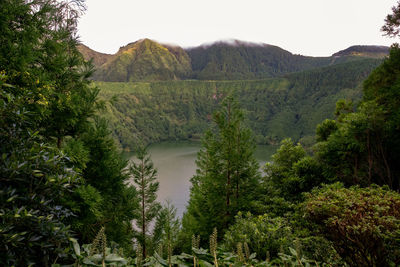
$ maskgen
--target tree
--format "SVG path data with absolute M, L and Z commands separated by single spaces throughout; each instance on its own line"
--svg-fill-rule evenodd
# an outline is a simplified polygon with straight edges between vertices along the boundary
M 73 30 L 60 25 L 70 25 L 76 23 L 77 16 L 66 16 L 65 9 L 69 10 L 68 14 L 76 14 L 75 9 L 67 5 L 67 2 L 34 0 L 30 1 L 14 0 L 6 0 L 0 2 L 0 99 L 1 105 L 0 134 L 2 159 L 0 163 L 1 183 L 0 195 L 1 203 L 1 264 L 5 266 L 26 266 L 35 264 L 46 267 L 58 262 L 68 262 L 69 240 L 72 234 L 66 222 L 73 215 L 63 200 L 82 182 L 79 169 L 72 166 L 70 160 L 53 145 L 54 141 L 46 137 L 44 133 L 54 125 L 51 119 L 51 107 L 56 88 L 58 70 L 44 62 L 50 62 L 54 54 L 48 44 L 56 44 L 61 47 L 75 47 L 67 40 L 73 40 Z M 77 73 L 81 73 L 82 61 L 71 60 L 64 70 L 67 76 L 73 76 Z M 77 77 L 81 85 L 80 90 L 90 92 L 86 75 Z M 78 112 L 74 118 L 77 122 L 82 114 L 85 121 L 91 112 L 85 114 Z M 60 49 L 56 51 L 59 57 L 65 57 L 67 51 Z M 65 83 L 64 93 L 70 92 L 72 84 Z M 59 109 L 67 108 L 66 103 L 59 103 Z M 59 37 L 61 27 L 63 32 L 63 38 Z M 88 101 L 86 107 L 93 103 Z M 78 0 L 74 3 L 83 3 Z
M 11 93 L 7 93 L 5 89 L 16 88 L 12 85 L 5 83 L 6 76 L 2 74 L 0 78 L 0 153 L 1 157 L 0 168 L 0 265 L 5 266 L 29 266 L 35 264 L 47 267 L 57 262 L 68 262 L 69 240 L 72 234 L 65 220 L 72 215 L 71 211 L 65 206 L 62 200 L 64 196 L 69 194 L 82 181 L 76 169 L 69 167 L 69 159 L 51 144 L 45 142 L 44 138 L 33 128 L 36 117 L 41 116 L 29 110 L 25 96 L 16 96 Z M 26 91 L 29 96 L 29 86 Z
M 249 129 L 244 126 L 244 118 L 243 113 L 239 108 L 237 103 L 232 97 L 228 96 L 224 100 L 220 109 L 213 115 L 214 128 L 205 133 L 202 143 L 202 148 L 198 154 L 196 175 L 191 178 L 192 185 L 189 204 L 183 219 L 183 225 L 185 230 L 190 234 L 200 234 L 205 241 L 216 226 L 220 232 L 232 222 L 236 213 L 240 210 L 251 210 L 253 201 L 256 197 L 260 176 L 258 164 L 253 155 L 255 147 L 254 140 Z
M 388 185 L 391 189 L 398 190 L 400 186 L 400 182 L 398 178 L 400 174 L 399 160 L 400 148 L 400 133 L 399 129 L 400 115 L 400 80 L 398 74 L 400 70 L 400 49 L 397 45 L 393 45 L 389 55 L 379 67 L 374 70 L 364 83 L 363 92 L 363 100 L 355 112 L 340 113 L 335 123 L 324 123 L 317 128 L 320 136 L 316 148 L 317 161 L 323 164 L 324 172 L 330 177 L 336 178 L 348 185 L 359 184 L 365 186 L 375 183 L 381 185 Z
M 399 194 L 384 187 L 374 186 L 366 188 L 361 188 L 357 186 L 349 188 L 344 188 L 343 185 L 337 183 L 330 185 L 326 185 L 307 194 L 307 198 L 304 204 L 306 216 L 311 223 L 315 223 L 321 227 L 317 230 L 334 243 L 336 251 L 352 266 L 397 266 L 400 262 L 400 196 Z
M 97 89 L 90 84 L 89 76 L 93 72 L 90 64 L 84 61 L 77 49 L 76 23 L 83 7 L 83 0 L 66 1 L 44 0 L 6 0 L 0 2 L 0 66 L 1 130 L 0 134 L 2 159 L 1 164 L 1 210 L 6 211 L 2 225 L 4 242 L 1 251 L 3 265 L 26 265 L 37 264 L 41 266 L 48 266 L 56 262 L 64 263 L 69 249 L 69 237 L 74 234 L 71 230 L 79 231 L 79 237 L 87 242 L 92 240 L 91 231 L 96 232 L 103 224 L 107 224 L 107 233 L 112 240 L 123 243 L 130 242 L 131 230 L 130 223 L 135 205 L 135 191 L 123 184 L 127 177 L 124 171 L 126 164 L 117 151 L 110 136 L 105 123 L 94 119 L 94 113 L 97 107 Z
M 141 230 L 137 238 L 140 243 L 141 243 L 143 256 L 145 258 L 147 254 L 147 234 L 149 230 L 149 224 L 157 215 L 161 207 L 159 203 L 156 201 L 159 184 L 157 181 L 157 172 L 145 148 L 138 148 L 137 155 L 138 162 L 132 162 L 129 168 L 129 172 L 132 176 L 132 181 L 138 192 L 139 208 L 137 213 L 136 226 Z
M 130 223 L 135 217 L 135 211 L 138 206 L 137 197 L 137 193 L 134 187 L 127 184 L 129 177 L 126 171 L 127 163 L 118 150 L 107 126 L 107 122 L 103 119 L 95 117 L 92 124 L 88 126 L 86 131 L 78 138 L 66 140 L 65 150 L 67 154 L 74 162 L 74 166 L 79 166 L 83 177 L 85 181 L 85 185 L 80 187 L 71 195 L 67 201 L 77 216 L 71 221 L 72 229 L 77 232 L 81 242 L 90 243 L 94 238 L 101 227 L 105 225 L 106 233 L 108 239 L 118 243 L 127 250 L 131 249 L 131 242 L 133 231 Z
M 399 36 L 400 30 L 399 28 L 400 24 L 400 0 L 397 4 L 397 6 L 392 7 L 392 14 L 388 14 L 385 19 L 385 24 L 381 29 L 385 34 L 386 35 L 391 37 L 395 37 Z
M 98 89 L 88 85 L 92 82 L 88 79 L 93 72 L 91 64 L 84 61 L 82 56 L 77 49 L 78 40 L 76 24 L 79 17 L 84 8 L 83 0 L 69 1 L 52 1 L 34 0 L 30 1 L 14 0 L 7 0 L 1 2 L 0 31 L 0 70 L 5 71 L 9 77 L 9 82 L 15 85 L 14 93 L 18 95 L 24 93 L 22 88 L 28 89 L 26 85 L 31 85 L 28 99 L 30 108 L 38 114 L 36 123 L 42 135 L 48 138 L 55 138 L 58 147 L 60 148 L 64 137 L 69 135 L 73 136 L 84 131 L 85 127 L 88 123 L 88 118 L 92 116 L 95 112 Z M 42 105 L 38 105 L 40 100 Z

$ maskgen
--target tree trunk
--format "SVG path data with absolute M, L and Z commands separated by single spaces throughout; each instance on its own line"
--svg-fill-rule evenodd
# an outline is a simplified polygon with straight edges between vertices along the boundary
M 61 149 L 62 140 L 62 136 L 58 136 L 57 139 L 57 148 L 60 149 Z
M 227 157 L 227 167 L 226 194 L 226 218 L 227 216 L 226 225 L 228 222 L 228 220 L 230 216 L 230 210 L 229 212 L 230 206 L 230 197 L 231 177 L 231 172 L 230 174 L 231 164 L 230 160 L 231 152 L 231 146 L 230 139 L 228 136 L 228 155 L 226 155 Z M 230 122 L 231 110 L 230 101 L 228 104 L 228 113 L 227 124 L 229 128 Z
M 373 158 L 371 150 L 370 137 L 370 132 L 368 129 L 367 134 L 367 139 L 368 157 L 368 185 L 371 185 L 372 181 L 372 174 Z
M 141 176 L 142 188 L 141 187 L 142 195 L 142 235 L 143 245 L 142 243 L 143 251 L 142 249 L 143 259 L 147 258 L 146 257 L 146 234 L 145 215 L 145 200 L 144 175 L 143 176 L 144 170 L 144 161 L 142 158 L 141 166 L 142 170 L 141 172 L 142 178 Z

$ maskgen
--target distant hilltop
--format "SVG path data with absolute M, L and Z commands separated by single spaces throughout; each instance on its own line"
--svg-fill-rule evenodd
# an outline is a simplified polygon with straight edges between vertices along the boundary
M 93 76 L 94 80 L 119 82 L 142 81 L 181 80 L 187 79 L 210 80 L 232 80 L 261 79 L 281 76 L 287 74 L 367 58 L 382 58 L 388 54 L 389 47 L 381 46 L 353 46 L 338 52 L 329 57 L 315 57 L 295 55 L 279 47 L 267 44 L 246 42 L 238 40 L 222 41 L 185 49 L 177 46 L 162 44 L 149 39 L 142 39 L 120 48 L 118 52 L 112 55 L 97 52 L 82 44 L 78 48 L 86 60 L 92 60 L 97 70 Z
M 333 57 L 348 56 L 359 56 L 363 57 L 380 58 L 385 56 L 388 55 L 389 51 L 389 47 L 385 46 L 371 46 L 363 45 L 365 46 L 358 45 L 356 46 L 352 46 L 344 50 L 342 50 L 332 55 Z

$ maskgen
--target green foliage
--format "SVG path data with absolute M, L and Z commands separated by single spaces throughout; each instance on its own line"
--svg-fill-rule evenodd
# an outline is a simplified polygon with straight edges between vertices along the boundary
M 278 196 L 285 198 L 288 201 L 298 201 L 303 199 L 301 193 L 310 191 L 313 187 L 317 186 L 323 182 L 326 182 L 322 167 L 316 159 L 306 155 L 306 151 L 304 149 L 299 143 L 295 145 L 289 138 L 282 141 L 281 146 L 272 157 L 270 162 L 267 163 L 264 168 L 265 174 L 265 182 L 267 194 L 267 202 L 271 202 L 268 198 L 272 198 Z
M 116 246 L 108 247 L 101 245 L 101 252 L 93 248 L 97 245 L 95 244 L 88 244 L 82 245 L 82 249 L 76 239 L 72 238 L 71 237 L 71 241 L 74 253 L 72 254 L 75 260 L 75 266 L 80 266 L 84 267 L 89 266 L 135 266 L 129 262 L 133 261 L 129 258 L 124 258 L 123 251 Z M 104 238 L 106 238 L 103 231 L 101 235 Z M 53 267 L 58 267 L 59 265 L 54 264 Z
M 161 209 L 161 205 L 156 200 L 159 184 L 157 181 L 157 171 L 154 167 L 153 163 L 145 148 L 139 148 L 137 152 L 137 162 L 132 162 L 129 168 L 129 173 L 132 177 L 132 184 L 136 187 L 138 194 L 139 207 L 136 211 L 136 217 L 135 219 L 136 225 L 140 232 L 138 233 L 136 237 L 142 248 L 143 258 L 146 258 L 147 253 L 147 247 L 148 239 L 147 234 L 149 230 L 149 225 L 157 215 Z
M 397 3 L 397 6 L 393 6 L 392 9 L 392 14 L 388 14 L 386 18 L 385 19 L 385 23 L 382 27 L 381 30 L 387 35 L 391 37 L 398 37 L 399 35 L 400 29 L 399 31 L 400 21 L 400 3 Z
M 281 142 L 280 148 L 277 151 L 272 157 L 271 163 L 266 163 L 265 169 L 267 176 L 271 177 L 277 182 L 284 176 L 287 171 L 298 161 L 306 156 L 306 153 L 302 146 L 298 143 L 295 145 L 291 139 L 286 139 Z
M 169 264 L 174 250 L 178 245 L 178 236 L 180 228 L 180 223 L 178 218 L 176 218 L 176 208 L 168 201 L 160 210 L 157 215 L 153 232 L 153 241 L 152 239 L 153 246 L 158 246 L 158 254 L 163 257 L 165 253 L 162 253 L 164 248 L 166 249 L 165 255 L 167 255 Z
M 346 188 L 339 184 L 335 184 L 325 186 L 320 189 L 316 189 L 309 193 L 305 202 L 305 210 L 307 218 L 311 221 L 320 225 L 320 232 L 332 241 L 339 254 L 352 266 L 389 266 L 389 264 L 397 265 L 400 260 L 399 240 L 400 236 L 400 194 L 381 187 L 376 186 L 365 188 L 354 187 Z
M 221 232 L 232 222 L 235 214 L 240 210 L 251 210 L 252 206 L 257 194 L 257 188 L 260 178 L 259 167 L 253 155 L 255 145 L 250 130 L 243 125 L 243 114 L 239 108 L 237 102 L 231 97 L 227 97 L 223 102 L 220 109 L 213 115 L 214 128 L 206 132 L 202 144 L 196 163 L 198 167 L 196 171 L 196 175 L 191 178 L 192 185 L 190 199 L 187 211 L 183 218 L 183 225 L 185 233 L 190 237 L 194 234 L 198 234 L 204 239 L 208 237 L 215 227 Z
M 4 87 L 11 87 L 2 78 L 0 85 L 0 153 L 1 157 L 0 164 L 0 179 L 1 183 L 0 194 L 0 256 L 0 264 L 6 266 L 18 265 L 26 266 L 37 263 L 43 266 L 48 266 L 57 260 L 64 261 L 68 248 L 69 238 L 71 234 L 70 230 L 64 222 L 72 213 L 62 205 L 61 198 L 81 181 L 74 169 L 68 168 L 68 158 L 52 146 L 45 142 L 38 132 L 31 129 L 32 121 L 37 115 L 27 110 L 26 105 L 26 98 L 22 96 L 15 96 L 4 91 Z
M 343 102 L 337 104 L 340 110 L 336 125 L 336 130 L 330 131 L 330 135 L 320 140 L 316 148 L 318 159 L 322 164 L 328 176 L 336 177 L 347 185 L 360 184 L 366 186 L 374 183 L 382 185 L 387 185 L 391 188 L 397 190 L 400 183 L 398 178 L 400 173 L 399 164 L 400 145 L 399 126 L 400 119 L 399 90 L 399 68 L 400 50 L 395 44 L 390 51 L 390 55 L 368 78 L 364 84 L 364 97 L 356 112 L 352 112 L 352 108 Z
M 51 132 L 57 124 L 69 130 L 68 134 L 77 132 L 77 128 L 81 127 L 90 115 L 93 103 L 89 101 L 80 107 L 76 106 L 73 101 L 80 97 L 80 92 L 74 91 L 74 87 L 90 95 L 96 95 L 95 90 L 89 88 L 86 75 L 91 71 L 84 70 L 82 57 L 74 50 L 76 39 L 74 35 L 78 11 L 71 3 L 56 1 L 31 1 L 7 0 L 0 3 L 0 70 L 0 96 L 1 130 L 0 134 L 2 159 L 0 168 L 1 184 L 0 192 L 1 204 L 1 264 L 5 266 L 28 266 L 33 265 L 48 266 L 57 262 L 68 262 L 69 238 L 72 234 L 66 222 L 73 214 L 66 207 L 64 200 L 76 186 L 83 182 L 79 174 L 79 168 L 74 168 L 72 162 L 60 151 L 54 147 L 54 141 L 51 137 L 62 137 Z M 64 122 L 60 121 L 59 112 L 63 108 L 70 113 Z M 52 97 L 71 95 L 71 101 L 58 101 Z M 82 1 L 74 1 L 79 6 Z
M 145 40 L 123 47 L 116 56 L 101 55 L 96 60 L 101 66 L 97 74 L 117 81 L 170 80 L 165 82 L 131 83 L 97 83 L 102 89 L 101 98 L 108 101 L 105 112 L 97 110 L 103 104 L 96 99 L 99 91 L 88 79 L 94 70 L 77 49 L 76 21 L 84 7 L 82 1 L 3 0 L 0 4 L 0 242 L 0 264 L 6 266 L 57 266 L 74 262 L 76 266 L 168 266 L 233 266 L 320 265 L 315 261 L 307 260 L 304 255 L 335 265 L 341 264 L 336 251 L 351 265 L 398 265 L 400 261 L 400 194 L 383 187 L 371 186 L 374 182 L 399 191 L 400 119 L 399 93 L 400 47 L 393 45 L 389 56 L 365 81 L 363 99 L 354 113 L 353 102 L 360 99 L 360 83 L 381 60 L 362 58 L 379 55 L 386 48 L 352 47 L 330 58 L 310 58 L 294 55 L 273 46 L 217 44 L 187 51 Z M 180 234 L 174 208 L 168 205 L 162 209 L 156 201 L 156 172 L 145 150 L 139 150 L 138 161 L 128 167 L 115 145 L 105 120 L 94 116 L 95 112 L 104 113 L 114 128 L 113 132 L 125 149 L 143 139 L 145 143 L 173 139 L 198 139 L 212 121 L 213 127 L 204 134 L 202 148 L 198 155 L 196 175 L 192 178 L 191 199 L 183 220 L 184 229 Z M 255 143 L 248 126 L 255 130 L 257 142 L 274 144 L 290 132 L 292 139 L 312 142 L 314 125 L 332 113 L 336 100 L 346 98 L 354 101 L 337 101 L 336 120 L 327 120 L 317 127 L 316 156 L 309 156 L 304 148 L 286 139 L 265 169 L 266 177 L 262 180 L 253 154 Z M 132 219 L 139 229 L 136 259 L 123 258 L 132 252 Z M 387 20 L 387 34 L 397 35 L 397 8 Z M 282 76 L 265 80 L 211 81 L 170 81 L 190 77 L 202 79 L 255 79 Z M 335 184 L 312 189 L 322 183 L 341 180 L 347 185 L 359 184 L 368 188 L 353 187 L 348 188 Z M 181 247 L 189 246 L 193 235 L 191 254 L 172 255 Z M 168 251 L 147 257 L 155 248 L 155 243 L 161 243 Z M 149 223 L 156 219 L 152 248 L 149 241 Z M 205 240 L 210 237 L 210 251 L 200 248 L 200 235 Z M 234 224 L 234 215 L 241 211 L 268 214 L 243 217 L 239 213 Z M 234 92 L 247 112 L 240 110 L 236 101 L 227 96 Z M 86 244 L 94 239 L 93 244 L 81 248 L 73 235 Z M 126 250 L 126 254 L 111 241 L 107 248 L 107 240 L 116 241 Z M 128 171 L 133 177 L 133 186 L 128 185 Z M 223 98 L 222 108 L 210 116 Z M 226 232 L 224 241 L 218 240 L 217 234 Z
M 95 101 L 98 91 L 95 87 L 90 87 L 88 78 L 92 72 L 90 65 L 86 63 L 77 49 L 76 25 L 82 5 L 82 1 L 46 1 L 36 0 L 27 2 L 18 0 L 5 0 L 1 6 L 1 22 L 2 26 L 0 32 L 2 47 L 0 51 L 0 70 L 6 71 L 9 76 L 10 82 L 17 86 L 15 94 L 23 94 L 23 88 L 32 92 L 29 97 L 31 106 L 35 106 L 37 112 L 42 115 L 38 130 L 48 138 L 56 138 L 58 147 L 61 147 L 61 141 L 65 136 L 79 133 L 87 123 L 89 117 L 95 113 Z
M 126 164 L 118 154 L 105 124 L 96 120 L 91 124 L 95 110 L 100 106 L 97 100 L 98 89 L 91 85 L 88 78 L 92 72 L 90 64 L 86 63 L 77 49 L 77 40 L 76 29 L 77 19 L 84 8 L 83 1 L 49 1 L 35 0 L 31 1 L 7 0 L 0 3 L 0 64 L 1 130 L 0 135 L 3 160 L 1 190 L 3 199 L 1 209 L 5 211 L 2 226 L 5 236 L 15 231 L 11 237 L 19 242 L 12 245 L 7 236 L 3 242 L 1 263 L 6 266 L 13 265 L 32 265 L 49 266 L 55 262 L 68 263 L 68 239 L 74 230 L 83 230 L 77 235 L 83 239 L 92 239 L 102 224 L 110 226 L 107 231 L 110 238 L 124 245 L 131 240 L 130 222 L 134 205 L 135 191 L 126 187 L 124 183 L 127 177 L 122 171 Z M 8 198 L 11 206 L 6 206 Z
M 250 250 L 256 253 L 258 259 L 266 258 L 267 252 L 271 259 L 278 258 L 278 252 L 289 252 L 288 247 L 293 245 L 293 235 L 292 230 L 287 220 L 281 217 L 271 217 L 265 214 L 264 215 L 254 216 L 248 213 L 243 216 L 240 212 L 236 217 L 235 223 L 230 226 L 224 237 L 224 243 L 229 251 L 234 251 L 240 241 L 247 243 Z M 285 249 L 288 251 L 281 251 Z
M 317 125 L 316 132 L 316 141 L 319 142 L 326 141 L 331 134 L 338 129 L 338 127 L 335 120 L 326 119 L 326 120 L 322 122 L 323 123 Z
M 106 123 L 103 119 L 94 118 L 93 124 L 88 127 L 86 132 L 81 135 L 78 139 L 72 139 L 68 140 L 65 150 L 72 159 L 76 158 L 85 160 L 77 164 L 82 170 L 82 177 L 84 178 L 86 185 L 79 188 L 65 200 L 78 217 L 71 218 L 70 222 L 73 230 L 77 232 L 80 240 L 86 243 L 92 241 L 101 226 L 106 226 L 106 233 L 109 238 L 127 249 L 131 248 L 131 240 L 133 236 L 130 221 L 135 218 L 135 209 L 138 207 L 136 191 L 134 187 L 126 185 L 128 177 L 125 169 L 127 165 L 126 160 L 122 158 L 121 154 L 117 149 L 111 136 Z

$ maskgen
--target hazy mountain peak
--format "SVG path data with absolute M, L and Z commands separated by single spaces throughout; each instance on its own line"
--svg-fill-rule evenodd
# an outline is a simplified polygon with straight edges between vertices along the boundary
M 202 48 L 208 48 L 214 46 L 222 46 L 241 47 L 245 46 L 248 47 L 263 47 L 270 46 L 269 44 L 252 42 L 244 41 L 236 39 L 223 39 L 217 41 L 201 44 L 202 45 L 196 47 L 192 47 L 188 48 L 188 50 L 201 47 Z

